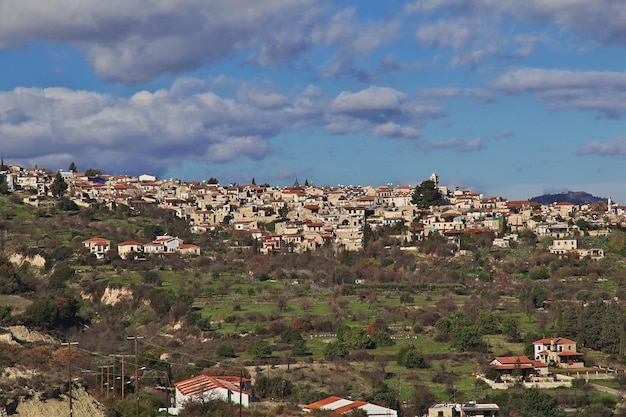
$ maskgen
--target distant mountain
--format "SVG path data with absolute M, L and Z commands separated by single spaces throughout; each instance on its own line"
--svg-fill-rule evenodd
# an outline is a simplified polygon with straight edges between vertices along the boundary
M 592 204 L 601 201 L 606 202 L 608 198 L 602 197 L 597 197 L 583 191 L 569 191 L 569 192 L 553 194 L 547 194 L 527 199 L 530 201 L 537 202 L 543 204 L 549 204 L 557 202 L 568 202 L 577 205 Z

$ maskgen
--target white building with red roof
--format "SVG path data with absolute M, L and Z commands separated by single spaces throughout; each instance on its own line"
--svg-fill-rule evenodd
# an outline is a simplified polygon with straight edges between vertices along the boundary
M 547 364 L 553 363 L 556 366 L 566 368 L 580 368 L 584 367 L 584 362 L 582 358 L 583 354 L 577 351 L 577 343 L 569 339 L 560 337 L 546 338 L 533 342 L 533 350 L 535 359 Z
M 157 238 L 151 242 L 144 245 L 144 252 L 147 254 L 168 254 L 175 253 L 178 247 L 184 243 L 182 240 L 177 237 L 167 236 L 157 236 Z
M 538 360 L 532 360 L 525 356 L 500 356 L 502 357 L 497 357 L 490 362 L 491 369 L 498 371 L 502 377 L 507 376 L 512 376 L 514 370 L 519 370 L 519 376 L 544 375 L 548 373 L 548 365 Z
M 178 253 L 182 255 L 195 256 L 199 256 L 200 254 L 200 247 L 196 245 L 192 244 L 181 244 L 176 249 Z
M 111 245 L 111 241 L 107 239 L 96 237 L 82 241 L 84 247 L 88 249 L 90 253 L 95 254 L 97 259 L 103 259 L 108 251 L 110 250 Z
M 123 259 L 132 259 L 139 256 L 143 253 L 143 244 L 135 241 L 125 241 L 118 244 L 118 255 Z
M 202 374 L 174 384 L 175 386 L 175 393 L 176 409 L 171 414 L 185 407 L 185 403 L 189 401 L 201 401 L 218 400 L 236 404 L 240 404 L 245 407 L 249 407 L 250 399 L 250 379 L 233 376 L 210 376 Z
M 334 411 L 335 414 L 340 415 L 347 413 L 353 410 L 364 410 L 367 414 L 368 417 L 373 416 L 397 417 L 397 411 L 389 408 L 361 401 L 354 401 L 334 396 L 332 396 L 325 399 L 309 404 L 302 409 L 306 412 L 310 412 L 314 410 L 327 410 Z

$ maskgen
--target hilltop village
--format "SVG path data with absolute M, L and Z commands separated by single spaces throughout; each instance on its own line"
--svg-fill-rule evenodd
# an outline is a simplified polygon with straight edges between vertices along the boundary
M 220 185 L 218 181 L 188 182 L 151 176 L 106 175 L 96 171 L 57 171 L 1 165 L 0 276 L 0 348 L 8 352 L 0 368 L 34 376 L 27 384 L 17 376 L 0 381 L 0 414 L 23 403 L 17 413 L 27 415 L 26 407 L 41 406 L 46 400 L 26 401 L 36 396 L 69 399 L 68 386 L 89 393 L 94 408 L 102 401 L 108 410 L 143 409 L 140 416 L 173 415 L 204 417 L 209 415 L 274 416 L 462 416 L 504 417 L 565 416 L 573 409 L 582 416 L 626 415 L 621 403 L 624 393 L 626 266 L 625 208 L 608 199 L 585 204 L 515 201 L 443 186 L 435 173 L 417 185 L 354 186 L 322 187 L 297 181 L 290 187 L 273 187 L 268 184 Z M 59 386 L 68 374 L 81 373 L 75 385 L 47 388 L 37 380 L 45 375 Z M 61 412 L 39 411 L 31 415 L 57 415 Z M 46 341 L 29 338 L 41 331 Z M 135 361 L 124 369 L 124 357 Z M 129 400 L 126 388 L 138 394 Z
M 202 233 L 214 230 L 221 225 L 250 236 L 249 245 L 264 254 L 286 251 L 297 253 L 314 250 L 330 244 L 336 249 L 352 251 L 362 249 L 369 229 L 373 230 L 381 226 L 396 226 L 395 243 L 410 251 L 411 244 L 426 238 L 432 233 L 443 235 L 463 253 L 462 235 L 471 235 L 490 240 L 493 246 L 508 247 L 518 238 L 519 232 L 526 229 L 541 237 L 548 236 L 558 239 L 549 250 L 556 254 L 575 253 L 582 257 L 599 258 L 605 256 L 600 249 L 577 247 L 577 241 L 569 238 L 580 232 L 596 235 L 609 233 L 612 225 L 621 224 L 626 208 L 611 202 L 581 206 L 565 202 L 543 205 L 529 201 L 512 201 L 502 197 L 488 197 L 470 190 L 450 189 L 440 184 L 435 173 L 422 183 L 434 187 L 438 194 L 436 204 L 421 205 L 415 201 L 416 187 L 407 185 L 320 187 L 306 183 L 289 187 L 250 184 L 222 186 L 217 181 L 187 182 L 176 179 L 161 180 L 151 175 L 132 176 L 124 175 L 91 175 L 69 171 L 49 172 L 41 168 L 27 169 L 17 166 L 5 166 L 5 176 L 8 189 L 26 191 L 32 194 L 23 201 L 34 206 L 53 194 L 53 184 L 58 177 L 67 184 L 62 194 L 83 208 L 97 203 L 109 207 L 123 205 L 138 211 L 153 208 L 165 210 L 188 222 L 193 233 Z M 179 249 L 197 255 L 199 248 L 186 246 Z M 122 257 L 128 251 L 128 247 L 118 249 Z M 138 244 L 126 241 L 126 246 Z M 145 251 L 156 250 L 145 246 Z

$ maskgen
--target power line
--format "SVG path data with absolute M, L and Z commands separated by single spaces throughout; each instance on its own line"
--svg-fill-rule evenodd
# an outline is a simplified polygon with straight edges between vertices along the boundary
M 138 363 L 138 339 L 144 339 L 144 337 L 136 336 L 127 336 L 126 339 L 129 340 L 134 340 L 135 360 L 135 395 L 136 413 L 136 417 L 139 417 L 139 389 L 138 370 L 139 372 Z
M 71 368 L 72 370 L 71 357 L 71 345 L 78 345 L 78 342 L 69 342 L 65 343 L 61 343 L 62 346 L 68 346 L 68 378 L 69 400 L 69 417 L 73 417 L 72 391 L 72 373 Z

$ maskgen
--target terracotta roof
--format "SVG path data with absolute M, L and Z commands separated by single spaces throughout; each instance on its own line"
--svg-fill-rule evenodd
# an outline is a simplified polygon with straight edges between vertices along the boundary
M 109 240 L 102 238 L 94 237 L 96 238 L 91 238 L 83 241 L 82 243 L 110 243 L 110 240 Z
M 554 343 L 557 345 L 564 344 L 576 344 L 576 342 L 566 338 L 557 337 L 555 338 L 543 338 L 532 343 L 535 344 L 541 344 L 548 345 Z
M 497 360 L 502 364 L 515 364 L 519 358 L 519 363 L 531 363 L 532 361 L 526 356 L 506 356 L 502 357 L 496 357 L 495 360 Z
M 334 396 L 331 396 L 326 398 L 310 404 L 306 406 L 305 407 L 305 408 L 310 409 L 318 409 L 338 401 L 342 400 L 342 398 Z
M 200 395 L 204 393 L 218 388 L 222 388 L 239 393 L 240 391 L 239 385 L 240 379 L 239 377 L 225 376 L 216 376 L 198 375 L 198 376 L 175 383 L 175 388 L 185 396 L 194 395 Z M 245 378 L 241 380 L 246 382 L 250 380 Z M 245 390 L 241 390 L 242 393 L 248 394 Z
M 583 354 L 579 352 L 573 351 L 562 351 L 564 352 L 560 352 L 556 355 L 561 356 L 582 356 Z
M 355 401 L 351 404 L 349 404 L 342 407 L 340 407 L 334 410 L 336 412 L 334 413 L 342 414 L 351 410 L 368 404 L 367 402 L 361 401 Z

